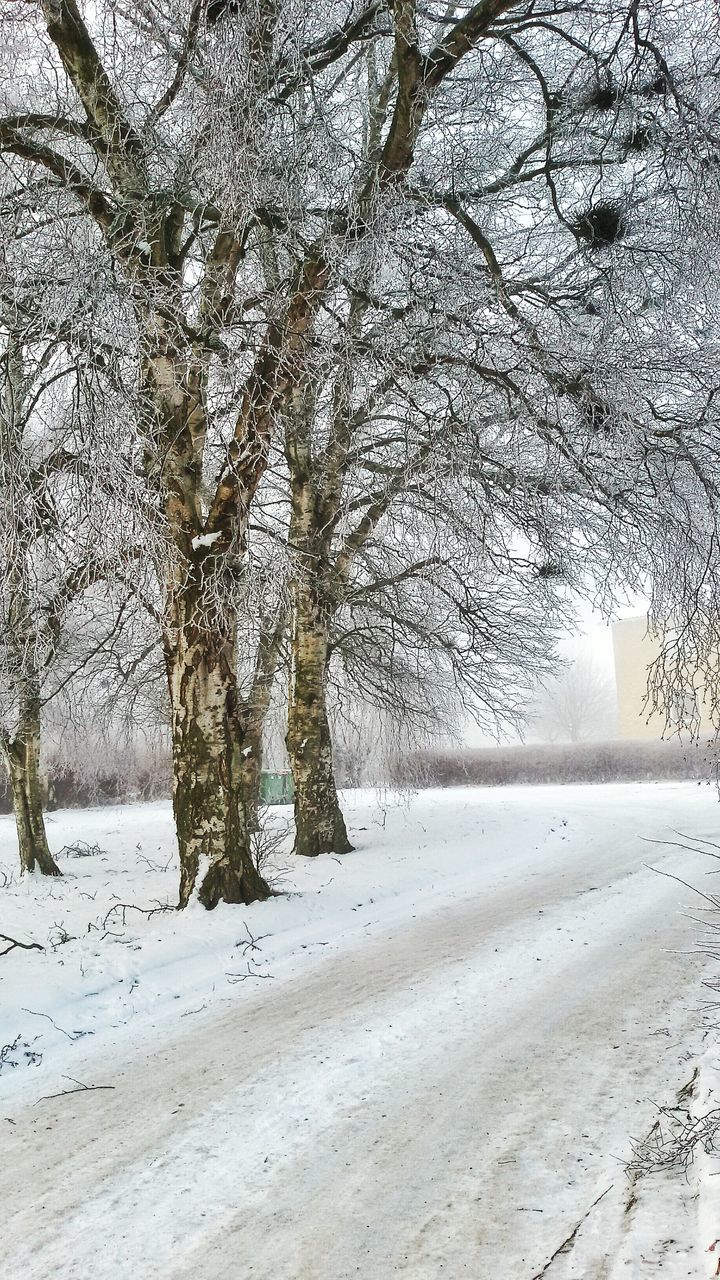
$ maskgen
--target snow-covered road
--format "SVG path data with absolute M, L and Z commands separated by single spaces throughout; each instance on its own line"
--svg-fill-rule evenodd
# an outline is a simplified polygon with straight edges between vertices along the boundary
M 97 1052 L 84 1063 L 83 1081 L 114 1087 L 0 1106 L 2 1273 L 9 1280 L 169 1280 L 384 1280 L 393 1274 L 421 1280 L 532 1280 L 602 1192 L 613 1186 L 545 1275 L 599 1280 L 712 1275 L 712 1266 L 699 1252 L 692 1199 L 679 1196 L 669 1224 L 657 1217 L 651 1183 L 643 1181 L 632 1205 L 621 1161 L 629 1153 L 629 1137 L 649 1130 L 658 1104 L 670 1102 L 691 1074 L 701 1038 L 697 1010 L 702 998 L 691 948 L 695 930 L 681 910 L 691 896 L 675 881 L 646 869 L 639 845 L 659 795 L 608 802 L 620 789 L 584 788 L 583 841 L 554 842 L 551 857 L 530 848 L 508 854 L 507 874 L 490 876 L 482 887 L 468 869 L 467 891 L 387 922 L 279 981 L 260 981 L 231 1007 L 201 1010 L 148 1048 Z M 702 860 L 654 848 L 653 864 L 700 882 Z M 678 789 L 686 809 L 676 819 L 687 827 L 698 798 Z M 709 831 L 710 803 L 701 800 L 703 831 Z M 562 811 L 573 814 L 572 788 Z

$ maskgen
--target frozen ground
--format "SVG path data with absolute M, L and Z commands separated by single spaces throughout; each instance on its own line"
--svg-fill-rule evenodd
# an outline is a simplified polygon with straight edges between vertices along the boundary
M 148 907 L 173 900 L 176 880 L 168 809 L 160 805 L 56 814 L 49 825 L 53 849 L 81 839 L 105 851 L 85 858 L 62 856 L 63 882 L 11 882 L 0 890 L 0 933 L 45 946 L 0 957 L 0 1048 L 10 1044 L 0 1076 L 2 1275 L 10 1280 L 230 1280 L 381 1280 L 394 1275 L 423 1280 L 639 1279 L 713 1276 L 719 1253 L 706 1251 L 720 1233 L 717 1168 L 707 1156 L 688 1179 L 661 1174 L 632 1186 L 623 1169 L 632 1136 L 643 1136 L 700 1066 L 688 1107 L 706 1109 L 718 1098 L 713 1034 L 702 1030 L 692 893 L 646 864 L 707 888 L 708 861 L 652 842 L 678 830 L 716 840 L 720 833 L 720 810 L 714 793 L 689 784 L 422 792 L 404 805 L 357 793 L 345 797 L 357 851 L 343 860 L 284 861 L 284 896 L 256 908 L 143 915 L 120 904 Z M 13 867 L 12 824 L 0 818 L 0 869 Z

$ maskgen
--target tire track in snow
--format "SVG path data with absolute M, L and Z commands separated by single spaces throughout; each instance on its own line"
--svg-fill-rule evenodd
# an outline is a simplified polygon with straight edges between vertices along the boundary
M 547 1161 L 557 1160 L 564 1173 L 587 1108 L 572 1093 L 581 1069 L 589 1074 L 588 1107 L 606 1121 L 618 1104 L 603 1085 L 596 1056 L 642 989 L 649 1016 L 674 1013 L 675 1000 L 663 1000 L 680 973 L 692 985 L 686 962 L 666 955 L 684 934 L 673 914 L 678 886 L 643 872 L 593 894 L 577 895 L 593 881 L 588 869 L 571 865 L 564 873 L 531 878 L 520 888 L 494 890 L 487 900 L 447 910 L 323 963 L 309 976 L 289 981 L 232 1011 L 200 1021 L 158 1056 L 125 1067 L 115 1094 L 61 1101 L 51 1112 L 36 1107 L 13 1126 L 1 1188 L 7 1227 L 5 1276 L 122 1278 L 137 1275 L 227 1277 L 242 1256 L 244 1276 L 328 1280 L 358 1274 L 369 1280 L 395 1273 L 420 1277 L 482 1275 L 483 1256 L 509 1274 L 559 1236 L 557 1215 L 588 1203 L 586 1188 L 598 1174 L 589 1165 L 578 1186 L 523 1228 L 522 1257 L 499 1229 L 514 1199 L 530 1199 L 549 1184 Z M 33 1206 L 23 1204 L 23 1185 L 36 1187 Z M 522 1165 L 523 1185 L 507 1174 Z M 497 1159 L 498 1136 L 508 1163 Z M 477 1159 L 485 1143 L 493 1159 Z M 631 1116 L 622 1113 L 618 1139 Z M 471 1121 L 457 1124 L 459 1108 Z

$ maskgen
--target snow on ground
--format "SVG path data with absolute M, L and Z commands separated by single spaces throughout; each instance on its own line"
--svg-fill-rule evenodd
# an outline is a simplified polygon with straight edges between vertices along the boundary
M 167 805 L 56 813 L 48 824 L 53 852 L 81 839 L 102 850 L 89 857 L 62 856 L 63 881 L 13 880 L 0 892 L 0 933 L 42 944 L 44 951 L 13 951 L 0 960 L 0 1047 L 13 1044 L 0 1075 L 0 1199 L 5 1211 L 5 1277 L 168 1277 L 314 1280 L 462 1277 L 532 1280 L 555 1254 L 546 1276 L 606 1280 L 713 1275 L 717 1254 L 704 1252 L 720 1232 L 716 1166 L 708 1156 L 701 1182 L 662 1175 L 629 1184 L 623 1168 L 632 1135 L 640 1138 L 713 1050 L 698 1009 L 702 1001 L 690 891 L 646 864 L 706 888 L 707 859 L 660 844 L 676 831 L 717 840 L 720 812 L 714 792 L 688 784 L 433 790 L 404 800 L 350 792 L 344 799 L 357 851 L 343 859 L 294 860 L 287 852 L 274 871 L 284 894 L 266 905 L 146 915 L 125 907 L 174 902 L 177 874 Z M 0 819 L 0 869 L 13 873 L 11 820 Z M 710 1094 L 704 1065 L 696 1104 Z
M 276 860 L 270 876 L 282 897 L 248 908 L 220 907 L 210 915 L 196 905 L 183 914 L 168 909 L 146 917 L 141 913 L 176 904 L 178 871 L 170 807 L 163 803 L 56 812 L 48 816 L 49 840 L 64 873 L 63 880 L 17 876 L 13 818 L 0 816 L 0 884 L 6 875 L 10 883 L 0 891 L 0 934 L 44 946 L 44 952 L 16 950 L 3 958 L 1 969 L 0 1047 L 19 1039 L 18 1051 L 7 1053 L 0 1086 L 6 1095 L 27 1085 L 36 1093 L 59 1060 L 66 1066 L 86 1051 L 85 1036 L 116 1043 L 151 1032 L 166 1018 L 170 1024 L 202 1005 L 237 1002 L 269 976 L 287 976 L 330 951 L 361 942 L 366 935 L 440 906 L 542 872 L 566 875 L 569 849 L 583 874 L 596 864 L 601 884 L 626 865 L 630 840 L 634 865 L 663 862 L 668 849 L 643 842 L 654 837 L 671 839 L 674 827 L 712 836 L 720 818 L 714 795 L 687 784 L 659 786 L 468 788 L 423 792 L 411 798 L 352 791 L 343 797 L 357 851 L 347 859 L 298 860 L 288 852 Z M 291 809 L 269 809 L 270 823 L 287 828 L 289 852 Z M 79 843 L 86 857 L 60 852 Z M 30 1061 L 33 1072 L 18 1070 Z

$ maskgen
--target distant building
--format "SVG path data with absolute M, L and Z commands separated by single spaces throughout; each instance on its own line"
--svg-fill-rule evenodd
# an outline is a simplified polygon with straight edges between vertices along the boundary
M 669 712 L 652 712 L 646 704 L 649 669 L 659 653 L 659 641 L 648 633 L 645 615 L 619 620 L 612 625 L 612 636 L 618 708 L 618 734 L 623 739 L 659 739 L 673 733 L 673 726 L 689 724 L 694 716 L 698 718 L 697 732 L 705 736 L 715 736 L 715 731 L 701 694 L 702 679 L 698 678 L 694 689 L 690 684 L 682 695 L 683 705 Z

